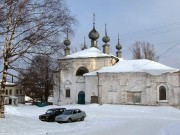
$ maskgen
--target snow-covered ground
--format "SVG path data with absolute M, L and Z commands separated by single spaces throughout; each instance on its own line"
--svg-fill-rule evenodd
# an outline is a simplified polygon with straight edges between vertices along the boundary
M 39 115 L 44 113 L 47 109 L 51 108 L 60 107 L 53 105 L 52 106 L 40 107 L 29 105 L 9 106 L 9 105 L 5 107 L 6 115 L 6 119 L 0 119 L 0 135 L 61 135 L 180 135 L 180 110 L 170 107 L 160 106 L 162 107 L 143 106 L 121 105 L 111 105 L 105 104 L 106 105 L 91 104 L 88 105 L 74 105 L 60 106 L 62 107 L 66 107 L 67 109 L 72 108 L 79 108 L 87 113 L 87 116 L 84 121 L 80 122 L 67 123 L 59 124 L 55 122 L 43 122 L 38 119 Z

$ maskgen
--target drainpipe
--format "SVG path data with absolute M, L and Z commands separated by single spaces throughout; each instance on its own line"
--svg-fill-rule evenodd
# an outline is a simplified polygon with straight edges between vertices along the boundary
M 178 72 L 179 80 L 179 93 L 178 91 L 179 97 L 179 105 L 178 106 L 180 110 L 180 70 L 178 71 L 179 73 Z
M 97 87 L 98 91 L 98 102 L 101 106 L 102 105 L 101 100 L 99 87 L 100 86 L 99 81 L 99 73 L 97 71 L 98 83 Z
M 58 104 L 58 106 L 60 101 L 61 103 L 60 95 L 61 97 L 61 68 L 59 71 L 59 78 L 58 76 L 59 80 L 58 79 L 59 83 L 59 91 Z

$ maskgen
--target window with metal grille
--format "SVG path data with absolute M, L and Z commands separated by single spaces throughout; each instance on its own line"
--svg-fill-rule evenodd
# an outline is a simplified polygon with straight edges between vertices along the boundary
M 70 89 L 66 89 L 66 97 L 70 97 Z

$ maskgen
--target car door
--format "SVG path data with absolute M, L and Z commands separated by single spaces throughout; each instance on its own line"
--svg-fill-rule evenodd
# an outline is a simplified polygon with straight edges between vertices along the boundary
M 81 112 L 78 108 L 78 110 L 76 110 L 76 120 L 80 119 L 81 117 Z
M 60 114 L 60 110 L 58 108 L 56 111 L 55 109 L 55 113 L 54 117 Z
M 77 118 L 77 114 L 76 110 L 74 110 L 71 117 L 73 119 L 71 120 L 76 120 Z

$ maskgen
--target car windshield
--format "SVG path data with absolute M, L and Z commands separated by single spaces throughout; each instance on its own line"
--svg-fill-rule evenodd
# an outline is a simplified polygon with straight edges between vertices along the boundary
M 53 114 L 54 112 L 54 110 L 47 110 L 46 114 Z
M 67 110 L 63 113 L 65 115 L 69 115 L 73 113 L 73 110 Z

